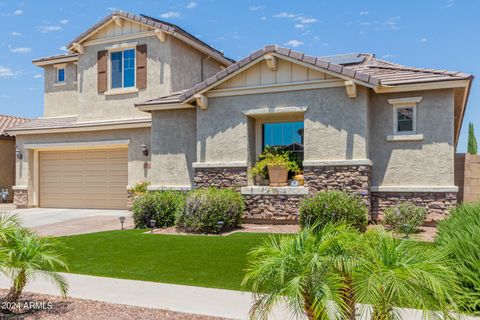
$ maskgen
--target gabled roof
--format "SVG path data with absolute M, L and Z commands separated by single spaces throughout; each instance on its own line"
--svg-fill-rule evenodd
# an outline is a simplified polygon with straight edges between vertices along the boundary
M 428 69 L 424 69 L 407 67 L 374 58 L 376 57 L 372 54 L 351 54 L 322 57 L 316 57 L 275 45 L 268 45 L 263 48 L 254 52 L 245 58 L 233 64 L 190 89 L 168 96 L 150 100 L 140 103 L 134 105 L 141 106 L 169 103 L 188 103 L 193 99 L 195 94 L 206 91 L 218 85 L 225 80 L 228 76 L 239 72 L 239 70 L 244 69 L 252 62 L 258 60 L 266 54 L 270 53 L 309 65 L 316 68 L 330 73 L 344 79 L 348 79 L 365 86 L 372 88 L 376 88 L 385 86 L 442 81 L 473 79 L 471 75 L 455 71 Z
M 33 60 L 32 63 L 38 66 L 41 66 L 50 64 L 53 62 L 58 63 L 65 62 L 78 61 L 78 54 L 76 53 L 65 53 L 67 54 L 53 55 L 55 56 L 44 57 L 37 59 Z
M 28 122 L 30 119 L 18 117 L 4 115 L 0 115 L 0 136 L 10 136 L 6 131 L 11 128 L 18 125 Z
M 115 11 L 88 29 L 73 40 L 67 45 L 67 49 L 74 51 L 73 47 L 74 43 L 81 43 L 87 39 L 94 32 L 103 25 L 111 21 L 115 16 L 141 24 L 152 28 L 161 30 L 185 42 L 192 42 L 197 45 L 207 54 L 213 58 L 227 65 L 231 65 L 235 60 L 225 57 L 223 53 L 204 42 L 176 25 L 168 22 L 144 15 L 137 15 L 119 11 Z

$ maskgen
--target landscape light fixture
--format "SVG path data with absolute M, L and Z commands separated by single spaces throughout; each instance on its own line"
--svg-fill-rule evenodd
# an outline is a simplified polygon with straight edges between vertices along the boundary
M 143 145 L 141 146 L 142 150 L 142 154 L 146 157 L 149 155 L 149 151 L 147 145 Z
M 153 233 L 156 223 L 156 220 L 152 219 L 151 221 L 150 219 L 150 223 L 151 233 Z
M 219 234 L 221 234 L 221 232 L 224 226 L 224 222 L 222 221 L 218 221 L 217 224 Z
M 120 215 L 119 220 L 121 224 L 121 230 L 124 230 L 124 223 L 126 219 L 125 216 L 121 216 Z

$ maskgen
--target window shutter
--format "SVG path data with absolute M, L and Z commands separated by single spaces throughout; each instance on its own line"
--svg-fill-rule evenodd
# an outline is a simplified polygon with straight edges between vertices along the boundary
M 107 52 L 108 51 L 104 50 L 102 51 L 98 51 L 97 56 L 97 62 L 98 84 L 98 93 L 103 93 L 107 91 L 108 82 L 107 79 Z
M 137 45 L 136 50 L 136 63 L 137 67 L 136 74 L 137 79 L 136 80 L 136 84 L 138 89 L 146 89 L 147 87 L 147 46 L 148 45 L 145 44 L 141 45 Z

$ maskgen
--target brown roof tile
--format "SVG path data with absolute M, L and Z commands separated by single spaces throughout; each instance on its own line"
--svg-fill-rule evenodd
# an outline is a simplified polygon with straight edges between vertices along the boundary
M 31 120 L 30 119 L 12 116 L 2 115 L 0 115 L 0 136 L 10 136 L 7 132 L 7 130 L 12 128 L 16 126 L 27 122 Z

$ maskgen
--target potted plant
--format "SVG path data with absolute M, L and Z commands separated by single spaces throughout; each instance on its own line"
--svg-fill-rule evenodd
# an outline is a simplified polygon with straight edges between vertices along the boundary
M 277 152 L 271 149 L 267 149 L 261 154 L 260 159 L 250 171 L 251 176 L 259 175 L 266 178 L 268 173 L 269 183 L 270 186 L 284 186 L 288 185 L 288 178 L 289 172 L 298 173 L 300 169 L 296 160 L 289 151 Z

